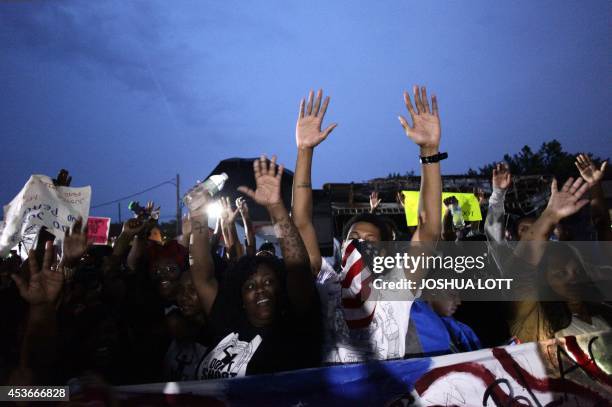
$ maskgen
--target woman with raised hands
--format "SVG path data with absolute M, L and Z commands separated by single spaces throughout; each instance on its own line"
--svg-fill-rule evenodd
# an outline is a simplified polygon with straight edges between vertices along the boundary
M 281 181 L 283 166 L 277 166 L 275 156 L 269 162 L 263 154 L 254 164 L 256 190 L 240 187 L 240 191 L 267 209 L 281 248 L 282 260 L 269 256 L 244 256 L 227 272 L 224 281 L 217 281 L 214 275 L 214 268 L 208 245 L 208 220 L 204 208 L 209 198 L 204 194 L 192 200 L 198 202 L 189 208 L 192 221 L 192 270 L 193 281 L 201 303 L 208 318 L 214 340 L 210 351 L 202 360 L 198 368 L 197 377 L 201 379 L 234 377 L 260 373 L 269 373 L 318 365 L 320 345 L 318 340 L 320 320 L 318 302 L 308 257 L 304 244 L 281 199 Z

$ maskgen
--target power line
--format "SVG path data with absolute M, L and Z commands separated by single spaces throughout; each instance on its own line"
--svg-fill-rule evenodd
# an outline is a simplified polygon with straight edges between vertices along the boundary
M 174 180 L 168 180 L 156 185 L 136 193 L 131 194 L 127 196 L 110 201 L 95 205 L 90 208 L 93 209 L 123 201 L 130 198 L 137 196 L 155 189 L 167 184 L 175 185 L 175 184 Z

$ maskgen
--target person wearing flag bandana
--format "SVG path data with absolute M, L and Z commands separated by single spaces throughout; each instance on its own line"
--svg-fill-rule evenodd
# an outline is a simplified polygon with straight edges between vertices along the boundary
M 317 275 L 317 285 L 322 305 L 323 319 L 326 323 L 324 339 L 323 360 L 328 363 L 343 363 L 400 358 L 405 355 L 410 309 L 419 292 L 409 293 L 412 297 L 402 301 L 390 301 L 378 300 L 372 294 L 371 287 L 372 275 L 363 258 L 373 243 L 392 239 L 392 235 L 384 221 L 373 214 L 363 214 L 355 216 L 345 225 L 341 272 L 337 273 L 321 256 L 312 220 L 312 196 L 311 171 L 314 148 L 327 138 L 337 125 L 333 123 L 322 130 L 322 123 L 330 101 L 329 95 L 323 101 L 323 93 L 320 89 L 316 95 L 311 90 L 307 100 L 301 100 L 296 130 L 296 141 L 298 152 L 293 188 L 292 217 L 308 251 L 312 272 Z M 433 95 L 430 102 L 425 87 L 413 86 L 414 106 L 408 92 L 404 92 L 404 99 L 412 124 L 403 116 L 398 117 L 406 135 L 419 147 L 421 167 L 421 182 L 419 208 L 419 223 L 411 242 L 438 242 L 441 228 L 441 188 L 440 161 L 448 156 L 439 152 L 441 129 L 437 97 Z M 419 270 L 409 278 L 417 281 L 423 277 L 423 271 Z M 394 270 L 400 274 L 404 270 Z

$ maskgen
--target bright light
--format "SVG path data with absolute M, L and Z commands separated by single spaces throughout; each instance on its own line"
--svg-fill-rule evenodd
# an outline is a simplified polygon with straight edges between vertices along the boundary
M 219 218 L 222 212 L 222 207 L 220 203 L 221 202 L 216 201 L 211 203 L 206 207 L 206 211 L 209 217 L 212 218 Z

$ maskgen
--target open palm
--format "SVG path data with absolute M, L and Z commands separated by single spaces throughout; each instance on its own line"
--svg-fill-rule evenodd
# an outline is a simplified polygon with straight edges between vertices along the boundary
M 265 207 L 273 206 L 282 203 L 281 196 L 281 180 L 284 167 L 280 164 L 277 171 L 276 156 L 273 156 L 269 164 L 266 157 L 267 156 L 263 155 L 254 161 L 254 172 L 256 184 L 256 191 L 242 185 L 238 190 L 251 198 L 257 203 Z
M 595 165 L 590 158 L 590 157 L 585 154 L 579 154 L 576 158 L 575 164 L 579 171 L 583 179 L 588 183 L 589 187 L 592 187 L 603 179 L 607 165 L 607 161 L 604 161 L 599 169 Z
M 557 190 L 557 182 L 553 179 L 551 187 L 551 195 L 546 210 L 553 214 L 555 218 L 559 221 L 576 213 L 589 202 L 587 199 L 580 199 L 588 189 L 588 184 L 584 182 L 582 178 L 577 178 L 574 182 L 574 179 L 570 177 L 565 183 L 560 190 Z
M 435 95 L 431 97 L 431 109 L 428 101 L 426 88 L 422 87 L 414 86 L 413 91 L 415 101 L 416 109 L 412 105 L 409 94 L 404 91 L 404 100 L 413 124 L 411 127 L 405 118 L 400 115 L 399 119 L 406 134 L 413 142 L 423 148 L 435 148 L 439 147 L 441 130 L 437 99 Z
M 15 274 L 12 276 L 19 290 L 21 297 L 31 305 L 53 304 L 56 301 L 63 286 L 64 277 L 61 272 L 52 270 L 51 267 L 55 259 L 55 252 L 51 242 L 47 242 L 45 249 L 42 270 L 38 265 L 35 253 L 32 249 L 28 254 L 28 258 L 30 273 L 30 280 L 26 282 L 23 278 Z
M 63 256 L 64 263 L 70 264 L 79 261 L 86 251 L 88 246 L 87 237 L 87 226 L 83 227 L 83 220 L 80 216 L 75 222 L 72 229 L 72 233 L 67 230 L 65 234 L 63 245 Z
M 322 90 L 318 90 L 315 102 L 313 91 L 310 91 L 307 104 L 304 99 L 301 100 L 298 120 L 296 126 L 296 141 L 298 148 L 314 148 L 324 140 L 337 125 L 333 123 L 322 131 L 321 127 L 330 99 L 328 95 L 321 106 Z

